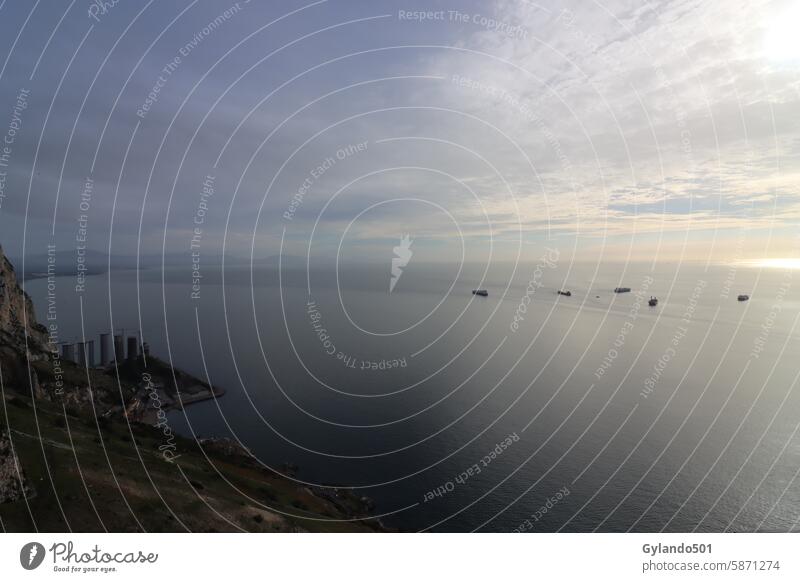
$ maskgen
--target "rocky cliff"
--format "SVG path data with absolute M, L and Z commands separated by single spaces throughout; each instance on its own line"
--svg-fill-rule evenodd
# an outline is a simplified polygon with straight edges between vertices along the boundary
M 13 268 L 0 251 L 0 494 L 0 521 L 3 532 L 44 531 L 178 531 L 382 531 L 379 521 L 369 518 L 371 505 L 348 491 L 326 488 L 314 491 L 263 466 L 239 443 L 222 439 L 191 440 L 174 433 L 164 408 L 171 397 L 180 405 L 214 389 L 152 357 L 131 361 L 106 369 L 90 369 L 61 359 L 48 351 L 46 330 L 36 322 L 30 298 L 20 288 Z M 145 414 L 126 414 L 131 409 L 142 409 Z M 149 424 L 144 417 L 155 417 Z
M 116 375 L 103 370 L 89 369 L 71 362 L 61 360 L 53 350 L 58 348 L 49 343 L 47 329 L 37 321 L 32 300 L 21 288 L 14 268 L 0 248 L 0 365 L 5 391 L 10 391 L 44 401 L 55 403 L 77 413 L 89 413 L 103 416 L 123 412 L 125 403 L 138 391 L 137 383 L 119 379 Z
M 4 254 L 0 246 L 0 331 L 4 344 L 20 349 L 25 350 L 27 335 L 28 349 L 37 354 L 46 350 L 47 342 L 47 329 L 37 322 L 32 301 L 19 285 L 14 268 Z
M 10 390 L 29 394 L 33 394 L 41 390 L 36 365 L 42 365 L 50 360 L 47 346 L 48 336 L 46 328 L 37 322 L 32 301 L 19 285 L 14 268 L 0 247 L 0 371 L 2 372 L 3 392 Z
M 32 492 L 11 442 L 8 433 L 4 431 L 0 431 L 0 504 L 14 502 L 32 496 Z

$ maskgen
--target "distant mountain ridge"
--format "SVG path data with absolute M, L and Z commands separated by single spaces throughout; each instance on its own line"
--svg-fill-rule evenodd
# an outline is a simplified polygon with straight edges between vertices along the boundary
M 145 254 L 137 258 L 135 255 L 109 255 L 100 251 L 86 250 L 82 257 L 86 276 L 100 274 L 113 270 L 152 269 L 163 267 L 172 268 L 185 266 L 191 262 L 191 250 L 183 253 Z M 57 251 L 51 256 L 45 253 L 26 255 L 24 262 L 19 256 L 12 261 L 17 265 L 24 265 L 24 279 L 29 280 L 46 277 L 49 269 L 58 277 L 77 275 L 78 254 L 76 249 L 65 251 Z M 244 267 L 252 265 L 256 267 L 277 267 L 280 260 L 285 265 L 305 265 L 305 258 L 285 255 L 282 259 L 276 255 L 254 258 L 252 264 L 249 257 L 234 256 L 226 255 L 224 260 L 226 267 Z M 221 266 L 223 261 L 223 255 L 208 252 L 201 255 L 203 266 Z

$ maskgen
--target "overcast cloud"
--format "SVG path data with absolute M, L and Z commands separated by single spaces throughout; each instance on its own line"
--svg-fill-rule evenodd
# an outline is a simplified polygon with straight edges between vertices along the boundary
M 731 255 L 727 241 L 746 228 L 761 252 L 768 243 L 777 254 L 790 252 L 800 213 L 797 184 L 800 165 L 800 45 L 787 25 L 798 12 L 789 1 L 532 2 L 521 0 L 454 2 L 238 2 L 212 1 L 108 3 L 7 0 L 0 9 L 1 54 L 8 56 L 0 71 L 0 132 L 11 138 L 0 199 L 0 242 L 13 254 L 42 252 L 49 241 L 65 249 L 73 247 L 83 214 L 90 248 L 119 254 L 188 252 L 192 232 L 201 224 L 203 251 L 244 256 L 278 254 L 281 240 L 290 254 L 316 253 L 366 258 L 409 232 L 434 260 L 460 253 L 460 235 L 472 257 L 484 256 L 487 239 L 505 257 L 555 238 L 589 254 L 605 247 L 609 259 L 641 252 L 678 256 L 697 248 L 716 261 Z M 214 194 L 202 190 L 210 176 Z

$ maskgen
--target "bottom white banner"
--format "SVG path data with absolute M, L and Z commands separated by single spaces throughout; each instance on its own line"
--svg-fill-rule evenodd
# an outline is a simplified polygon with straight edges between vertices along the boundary
M 187 576 L 192 580 L 292 579 L 337 581 L 430 580 L 438 578 L 461 581 L 528 580 L 572 580 L 583 579 L 625 581 L 655 579 L 698 580 L 799 580 L 798 560 L 799 538 L 791 534 L 320 534 L 5 534 L 0 535 L 0 570 L 3 580 L 85 579 L 134 580 Z

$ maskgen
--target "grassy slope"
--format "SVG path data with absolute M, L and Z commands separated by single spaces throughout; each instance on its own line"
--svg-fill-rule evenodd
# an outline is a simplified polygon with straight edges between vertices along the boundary
M 6 531 L 187 531 L 374 531 L 379 527 L 374 520 L 345 522 L 348 511 L 314 495 L 304 488 L 245 459 L 210 452 L 208 461 L 199 446 L 191 440 L 177 439 L 179 458 L 173 463 L 167 463 L 157 449 L 164 439 L 160 432 L 146 425 L 132 425 L 133 437 L 126 421 L 102 421 L 100 428 L 94 417 L 66 415 L 57 403 L 33 402 L 27 398 L 7 392 L 0 408 L 0 422 L 12 429 L 13 444 L 27 478 L 36 491 L 33 499 L 0 505 L 2 524 Z M 354 500 L 344 498 L 341 504 L 350 510 L 358 506 Z

